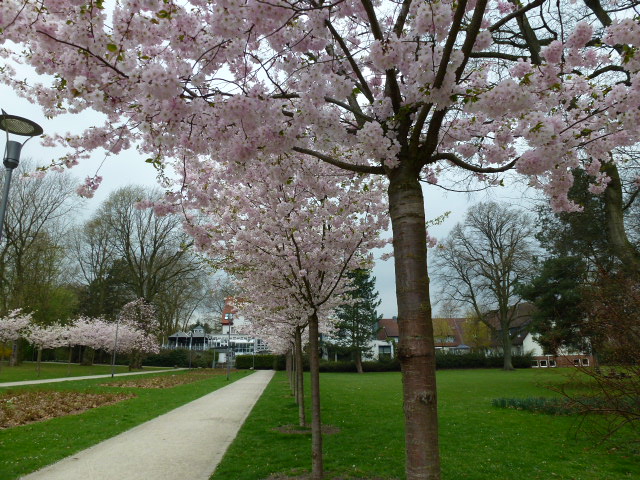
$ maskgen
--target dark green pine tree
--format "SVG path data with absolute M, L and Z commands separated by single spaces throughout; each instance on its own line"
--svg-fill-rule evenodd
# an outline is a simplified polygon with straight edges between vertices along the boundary
M 335 345 L 345 353 L 349 353 L 354 359 L 358 373 L 362 373 L 362 359 L 370 350 L 369 343 L 375 334 L 379 317 L 376 310 L 381 302 L 378 298 L 378 293 L 375 289 L 375 277 L 371 276 L 370 270 L 364 269 L 357 269 L 347 273 L 352 289 L 347 293 L 350 302 L 339 307 L 337 313 L 339 320 L 336 326 L 336 332 L 332 335 Z
M 561 348 L 580 351 L 589 351 L 589 344 L 585 334 L 588 329 L 584 326 L 585 318 L 582 293 L 587 273 L 586 261 L 578 256 L 548 258 L 544 262 L 538 272 L 527 285 L 521 285 L 518 289 L 522 298 L 533 303 L 536 307 L 532 317 L 532 332 L 538 334 L 538 341 L 546 354 L 556 355 Z

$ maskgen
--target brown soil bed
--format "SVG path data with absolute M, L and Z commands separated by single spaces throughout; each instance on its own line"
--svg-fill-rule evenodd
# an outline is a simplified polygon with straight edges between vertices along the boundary
M 195 371 L 183 374 L 162 375 L 155 377 L 133 378 L 126 379 L 100 384 L 103 386 L 118 387 L 159 389 L 170 388 L 195 382 L 215 376 L 222 375 L 219 371 L 212 370 L 206 371 Z
M 95 394 L 74 392 L 40 391 L 18 392 L 14 393 L 10 391 L 0 395 L 0 429 L 5 429 L 67 415 L 78 414 L 90 409 L 112 404 L 134 397 L 136 395 L 123 393 L 111 394 Z
M 303 427 L 297 425 L 289 424 L 272 429 L 280 433 L 289 434 L 311 434 L 311 426 Z M 322 434 L 327 435 L 331 435 L 336 434 L 340 432 L 340 428 L 330 425 L 322 425 Z

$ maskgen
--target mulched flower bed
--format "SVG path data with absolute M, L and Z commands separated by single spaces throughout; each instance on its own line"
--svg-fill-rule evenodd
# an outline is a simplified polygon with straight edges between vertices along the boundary
M 136 396 L 130 393 L 98 394 L 71 392 L 45 391 L 14 392 L 10 391 L 0 395 L 0 429 L 5 429 L 67 415 L 78 414 L 92 408 L 113 404 Z
M 170 388 L 199 381 L 212 376 L 222 375 L 222 373 L 215 371 L 195 371 L 184 374 L 176 375 L 165 375 L 154 377 L 132 378 L 100 384 L 103 386 L 134 388 L 142 388 L 159 389 Z

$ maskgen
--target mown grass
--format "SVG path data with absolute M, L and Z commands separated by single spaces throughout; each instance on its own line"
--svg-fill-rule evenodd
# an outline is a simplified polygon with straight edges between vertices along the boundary
M 591 437 L 588 427 L 579 430 L 580 419 L 574 416 L 557 416 L 492 407 L 491 400 L 497 397 L 525 397 L 554 396 L 544 385 L 563 382 L 562 371 L 521 370 L 512 373 L 495 370 L 438 371 L 441 454 L 444 480 L 497 480 L 612 480 L 640 478 L 640 444 L 632 432 L 627 431 L 614 439 L 615 443 L 598 444 L 599 439 Z M 324 436 L 325 467 L 330 477 L 349 478 L 403 479 L 404 460 L 403 417 L 401 402 L 401 379 L 399 373 L 372 373 L 364 375 L 348 374 L 322 374 L 323 423 L 339 427 L 340 433 Z M 278 426 L 295 423 L 297 411 L 289 392 L 285 374 L 279 373 L 268 387 L 212 478 L 216 480 L 262 480 L 275 473 L 300 474 L 310 470 L 310 435 L 286 434 L 273 430 Z
M 205 377 L 200 381 L 167 389 L 120 388 L 100 386 L 104 379 L 74 381 L 25 387 L 0 389 L 0 393 L 9 390 L 13 391 L 34 390 L 46 391 L 55 390 L 59 391 L 70 390 L 92 393 L 115 392 L 133 392 L 137 397 L 116 404 L 92 409 L 78 415 L 71 415 L 0 431 L 0 480 L 10 480 L 43 467 L 158 416 L 228 384 L 224 374 L 211 377 Z M 246 375 L 250 372 L 238 372 L 231 375 L 234 381 Z M 183 375 L 187 371 L 165 373 L 161 375 Z M 144 445 L 140 445 L 140 455 L 144 456 Z
M 40 368 L 40 375 L 38 376 L 36 362 L 25 362 L 18 366 L 8 367 L 5 361 L 0 367 L 0 383 L 22 381 L 50 379 L 57 378 L 83 376 L 107 374 L 111 374 L 112 368 L 110 365 L 102 365 L 82 366 L 78 364 L 67 364 L 42 362 Z M 127 366 L 123 365 L 116 365 L 115 370 L 116 373 L 124 373 L 129 371 Z M 143 367 L 143 370 L 153 371 L 158 370 L 167 370 L 167 367 Z

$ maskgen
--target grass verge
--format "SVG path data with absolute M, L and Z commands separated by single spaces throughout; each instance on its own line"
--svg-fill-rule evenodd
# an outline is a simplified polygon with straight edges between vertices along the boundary
M 640 446 L 632 432 L 626 431 L 616 438 L 616 443 L 598 445 L 598 439 L 591 437 L 588 428 L 578 429 L 580 418 L 573 416 L 555 416 L 493 407 L 490 402 L 497 397 L 525 397 L 554 396 L 544 385 L 563 382 L 562 371 L 521 370 L 514 372 L 491 370 L 449 370 L 438 372 L 440 420 L 440 442 L 444 480 L 543 480 L 554 479 L 577 480 L 640 479 Z M 323 423 L 339 428 L 339 433 L 324 436 L 325 466 L 329 478 L 354 479 L 404 479 L 403 415 L 401 401 L 401 379 L 399 373 L 371 373 L 366 375 L 348 374 L 322 374 Z M 216 480 L 260 480 L 275 474 L 299 475 L 310 470 L 310 435 L 281 433 L 277 427 L 296 423 L 297 411 L 289 391 L 284 373 L 278 373 L 252 412 L 212 478 Z
M 5 361 L 0 367 L 0 383 L 49 379 L 67 377 L 85 376 L 94 375 L 111 374 L 112 368 L 110 365 L 101 365 L 83 366 L 76 364 L 67 364 L 42 362 L 40 376 L 37 375 L 37 362 L 23 362 L 20 366 L 8 367 Z M 121 365 L 117 365 L 115 368 L 116 373 L 125 373 L 129 371 L 127 366 Z M 142 367 L 146 371 L 159 371 L 168 370 L 168 367 Z
M 71 415 L 0 431 L 0 480 L 10 480 L 43 467 L 113 436 L 189 402 L 228 384 L 224 375 L 205 377 L 200 381 L 167 389 L 117 388 L 98 385 L 105 379 L 84 380 L 15 388 L 11 391 L 76 391 L 88 393 L 111 393 L 118 392 L 133 393 L 137 397 L 114 404 L 89 410 L 79 415 Z M 232 380 L 236 380 L 249 374 L 249 372 L 237 372 L 232 375 Z M 185 371 L 166 373 L 170 375 L 181 375 L 189 373 Z M 144 455 L 144 446 L 141 446 L 140 455 Z

